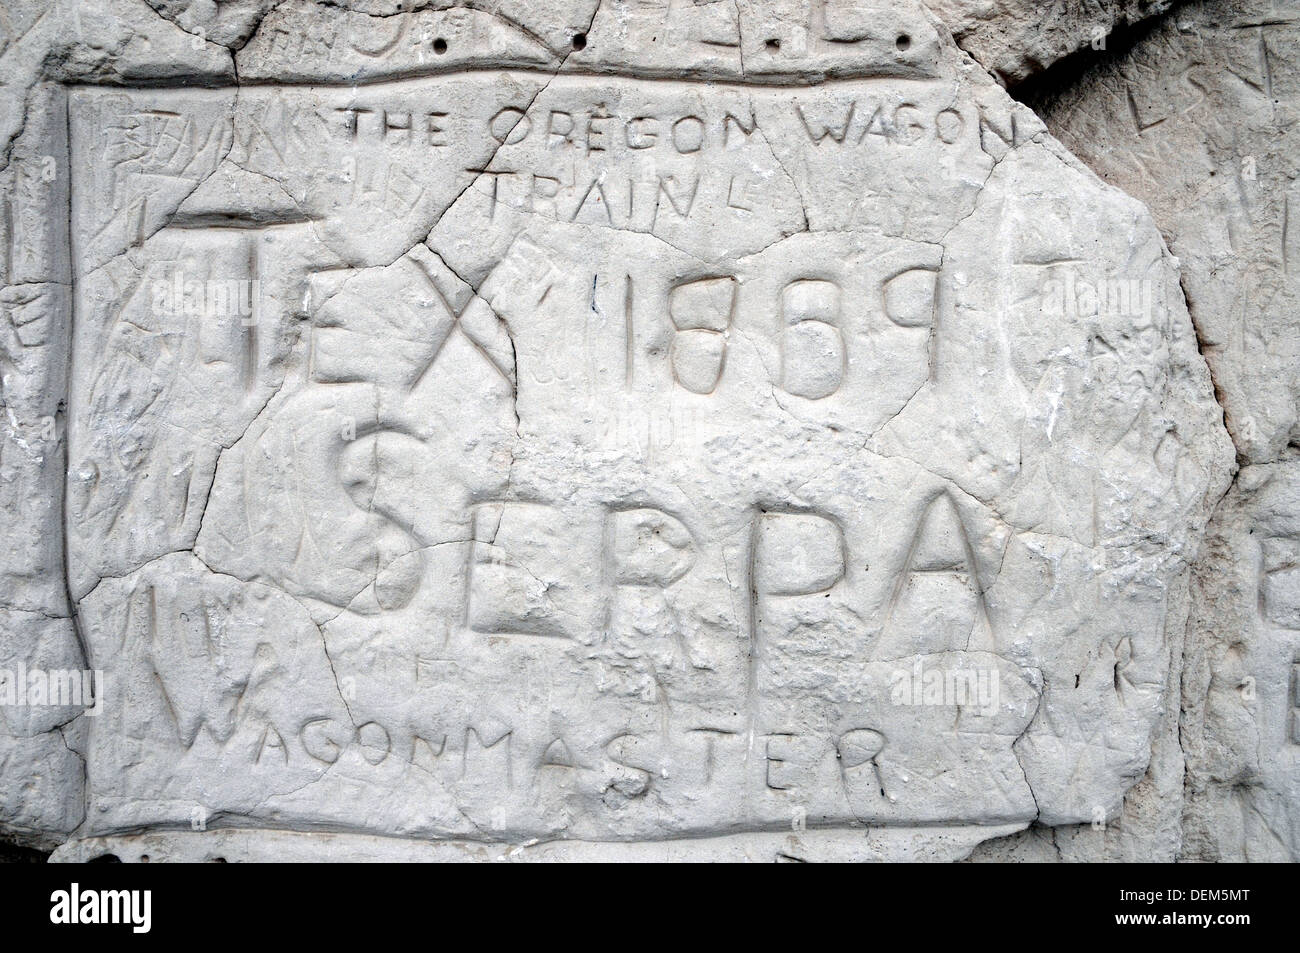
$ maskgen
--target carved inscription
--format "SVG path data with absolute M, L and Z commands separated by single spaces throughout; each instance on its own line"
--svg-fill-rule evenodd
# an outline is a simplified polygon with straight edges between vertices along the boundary
M 888 56 L 871 78 L 776 84 L 480 69 L 355 87 L 250 85 L 234 90 L 77 90 L 68 117 L 79 141 L 108 141 L 108 156 L 81 156 L 72 195 L 79 235 L 69 431 L 69 576 L 92 655 L 136 700 L 93 726 L 90 825 L 113 829 L 183 822 L 192 810 L 274 826 L 399 831 L 418 837 L 639 839 L 825 827 L 1025 824 L 1041 814 L 1032 759 L 1063 750 L 1038 711 L 1065 644 L 1117 646 L 1114 682 L 1053 701 L 1061 725 L 1106 718 L 1113 701 L 1145 715 L 1149 686 L 1165 684 L 1148 640 L 1113 638 L 1125 610 L 1160 632 L 1159 599 L 1128 599 L 1133 542 L 1118 527 L 1136 507 L 1152 533 L 1164 532 L 1161 478 L 1190 468 L 1168 414 L 1094 440 L 1086 383 L 1105 373 L 1168 396 L 1192 375 L 1155 366 L 1155 350 L 1117 357 L 1130 339 L 1090 312 L 1039 313 L 1023 293 L 1023 264 L 1088 264 L 1083 255 L 1038 254 L 1064 232 L 1046 199 L 1056 158 L 994 165 L 1038 136 L 1030 116 L 992 93 L 936 76 L 938 36 L 897 12 L 865 25 L 851 3 L 825 0 L 762 56 Z M 380 68 L 407 54 L 452 58 L 477 17 L 425 11 L 337 35 L 338 56 Z M 705 57 L 750 57 L 732 4 L 674 4 L 664 40 L 706 47 Z M 1290 541 L 1266 544 L 1261 611 L 1278 626 L 1300 629 Z M 980 674 L 998 698 L 899 697 L 899 676 Z M 1066 752 L 1108 794 L 1133 774 L 1132 739 L 1109 740 L 1121 769 L 1094 765 L 1095 740 Z M 980 219 L 998 207 L 1022 227 L 1003 235 Z M 1068 820 L 1092 809 L 1060 798 L 1055 809 Z M 263 43 L 303 44 L 270 28 Z M 1055 486 L 1024 504 L 1024 486 Z

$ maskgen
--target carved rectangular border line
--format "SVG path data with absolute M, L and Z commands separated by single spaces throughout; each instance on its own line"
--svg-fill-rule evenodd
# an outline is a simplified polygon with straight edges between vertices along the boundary
M 756 694 L 771 662 L 756 648 L 737 675 L 750 710 L 722 719 L 687 715 L 661 739 L 624 729 L 599 739 L 541 738 L 505 718 L 472 714 L 452 730 L 380 716 L 357 722 L 357 676 L 315 651 L 317 612 L 290 653 L 308 674 L 339 681 L 339 705 L 296 713 L 283 699 L 256 725 L 241 720 L 261 639 L 255 633 L 225 658 L 200 647 L 231 639 L 251 605 L 253 627 L 302 610 L 236 566 L 214 586 L 190 549 L 210 560 L 221 544 L 202 545 L 219 462 L 286 387 L 284 341 L 298 316 L 263 312 L 305 296 L 330 308 L 366 280 L 331 253 L 443 208 L 485 217 L 534 216 L 640 234 L 689 219 L 700 203 L 706 235 L 726 248 L 726 218 L 772 221 L 767 244 L 784 234 L 804 178 L 822 174 L 815 165 L 790 173 L 783 149 L 764 134 L 765 115 L 781 110 L 809 160 L 831 168 L 852 150 L 893 149 L 896 168 L 922 169 L 936 150 L 988 162 L 986 138 L 1008 128 L 933 80 L 835 81 L 811 90 L 479 71 L 354 89 L 268 85 L 229 90 L 73 89 L 69 113 L 76 169 L 71 201 L 77 305 L 71 366 L 86 387 L 71 395 L 70 584 L 87 617 L 89 651 L 97 667 L 119 652 L 118 691 L 140 676 L 156 685 L 182 762 L 269 777 L 257 800 L 345 764 L 379 784 L 398 784 L 397 765 L 421 775 L 432 801 L 449 796 L 461 814 L 507 814 L 501 825 L 547 832 L 549 820 L 529 814 L 534 790 L 602 762 L 604 801 L 635 801 L 652 783 L 649 766 L 667 757 L 683 774 L 653 783 L 746 792 L 739 814 L 686 816 L 681 832 L 890 822 L 940 824 L 970 817 L 1028 820 L 1033 800 L 993 779 L 978 785 L 993 801 L 915 812 L 888 791 L 909 770 L 877 761 L 888 740 L 860 703 L 813 738 L 779 730 L 780 715 L 763 713 Z M 573 640 L 673 584 L 697 558 L 690 528 L 655 505 L 575 515 L 536 503 L 485 498 L 473 506 L 461 624 L 479 648 L 503 637 Z M 781 314 L 782 387 L 793 397 L 835 410 L 843 395 L 866 386 L 894 401 L 843 356 L 861 346 L 840 300 L 873 297 L 916 374 L 908 380 L 890 358 L 900 400 L 924 380 L 939 246 L 893 239 L 894 258 L 872 249 L 852 279 L 784 277 L 770 299 Z M 621 302 L 625 325 L 612 341 L 624 364 L 613 389 L 672 388 L 706 399 L 728 384 L 725 336 L 735 311 L 736 278 L 723 270 L 666 286 L 632 268 L 611 295 Z M 348 827 L 356 822 L 347 805 L 257 808 L 235 793 L 158 799 L 151 777 L 111 778 L 134 737 L 156 737 L 159 726 L 127 712 L 91 725 L 91 823 L 104 829 L 131 825 L 151 808 L 163 823 L 193 823 L 226 814 Z M 540 306 L 570 268 L 523 238 L 503 247 L 477 298 L 454 300 L 435 255 L 409 274 L 447 309 L 440 336 L 470 342 L 502 385 L 518 370 L 482 301 L 506 316 L 517 301 Z M 751 517 L 751 591 L 772 608 L 831 592 L 846 571 L 844 531 L 829 514 L 758 510 Z M 422 342 L 422 327 L 367 326 L 354 310 L 311 327 L 309 377 L 291 386 L 345 387 L 366 382 L 357 354 L 392 341 Z M 551 608 L 534 608 L 528 580 L 565 578 L 553 555 L 583 553 L 589 539 L 599 543 L 590 558 L 610 567 L 609 602 L 566 601 L 564 584 L 554 588 Z M 484 660 L 450 650 L 446 631 L 413 661 L 416 694 L 453 679 L 471 687 Z M 926 547 L 927 564 L 902 568 L 967 594 L 976 571 L 969 542 L 946 562 Z M 634 170 L 624 186 L 614 176 L 574 177 L 541 162 L 560 147 L 589 159 L 605 152 Z M 409 365 L 397 354 L 374 384 L 410 393 L 424 382 L 438 350 Z M 762 150 L 788 197 L 728 169 L 728 152 Z M 966 533 L 951 500 L 918 500 L 918 532 Z M 594 837 L 671 836 L 650 813 L 640 819 L 592 823 Z M 795 545 L 813 560 L 794 577 L 767 566 L 765 551 Z M 572 355 L 531 362 L 540 385 L 567 380 Z M 463 818 L 414 821 L 424 834 L 463 835 Z M 650 561 L 635 541 L 649 532 L 676 548 Z M 149 525 L 152 533 L 118 533 L 122 548 L 104 547 L 111 526 Z M 459 143 L 451 176 L 426 173 Z M 841 355 L 838 370 L 810 364 L 829 346 Z M 1008 745 L 1024 728 L 1019 720 L 994 732 Z M 611 109 L 604 101 L 613 81 L 625 99 Z M 333 596 L 302 589 L 303 606 Z M 874 678 L 882 692 L 890 682 L 887 664 Z M 195 441 L 186 414 L 208 429 Z M 971 609 L 989 623 L 977 594 Z M 899 619 L 911 609 L 894 594 Z

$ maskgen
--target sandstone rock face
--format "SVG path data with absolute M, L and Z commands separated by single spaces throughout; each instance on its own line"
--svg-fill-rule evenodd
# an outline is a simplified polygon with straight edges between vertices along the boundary
M 1178 0 L 1056 0 L 1046 3 L 1023 0 L 928 0 L 928 6 L 949 26 L 958 44 L 1006 85 L 1014 85 L 1067 56 L 1084 49 L 1105 50 L 1112 33 L 1167 12 Z
M 1099 179 L 952 40 L 968 16 L 908 3 L 502 4 L 189 4 L 91 5 L 130 38 L 88 59 L 59 6 L 13 30 L 16 116 L 5 170 L 0 518 L 4 519 L 0 761 L 3 831 L 79 861 L 101 853 L 156 858 L 939 860 L 1032 855 L 1051 827 L 1054 857 L 1178 856 L 1184 845 L 1179 703 L 1197 678 L 1213 683 L 1206 718 L 1237 732 L 1223 686 L 1257 663 L 1260 699 L 1291 673 L 1277 639 L 1249 661 L 1205 633 L 1247 591 L 1200 566 L 1254 567 L 1246 514 L 1263 514 L 1261 624 L 1286 629 L 1296 616 L 1293 488 L 1285 472 L 1233 486 L 1234 450 L 1179 282 L 1188 280 L 1141 202 Z M 1290 786 L 1286 765 L 1267 758 L 1259 800 L 1273 829 Z M 1210 784 L 1190 796 L 1212 813 L 1236 795 Z M 990 20 L 1005 37 L 1028 28 L 1015 10 Z M 1243 758 L 1235 733 L 1204 757 Z
M 1297 51 L 1300 5 L 1293 3 L 1201 3 L 1180 9 L 1124 57 L 1085 72 L 1075 86 L 1037 102 L 1054 132 L 1109 181 L 1147 202 L 1182 266 L 1182 283 L 1242 467 L 1231 491 L 1217 509 L 1196 574 L 1182 690 L 1182 736 L 1187 758 L 1184 856 L 1194 860 L 1294 860 L 1300 847 L 1295 791 L 1300 778 L 1295 662 L 1300 658 L 1297 576 L 1300 508 L 1300 334 L 1297 330 L 1297 158 Z

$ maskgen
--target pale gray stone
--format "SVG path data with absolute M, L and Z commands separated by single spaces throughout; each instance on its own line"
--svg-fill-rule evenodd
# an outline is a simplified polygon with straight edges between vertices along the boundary
M 1245 466 L 1216 514 L 1194 577 L 1195 610 L 1189 632 L 1183 699 L 1187 764 L 1184 855 L 1190 859 L 1234 861 L 1293 861 L 1300 852 L 1300 618 L 1300 468 L 1293 463 Z
M 1300 844 L 1295 808 L 1300 738 L 1295 731 L 1295 661 L 1300 658 L 1300 618 L 1295 614 L 1296 481 L 1300 466 L 1300 334 L 1297 330 L 1297 155 L 1297 61 L 1300 3 L 1235 1 L 1183 6 L 1121 57 L 1090 67 L 1068 85 L 1035 101 L 1052 131 L 1108 181 L 1146 201 L 1181 264 L 1182 280 L 1202 351 L 1210 367 L 1242 469 L 1216 513 L 1196 569 L 1189 629 L 1185 642 L 1178 737 L 1187 768 L 1175 763 L 1164 783 L 1170 794 L 1151 800 L 1182 833 L 1181 858 L 1195 860 L 1292 860 Z
M 1114 41 L 1113 34 L 1165 13 L 1179 0 L 1054 0 L 1048 4 L 1031 0 L 927 0 L 927 4 L 951 29 L 958 44 L 1006 85 L 1014 85 L 1061 59 L 1082 50 L 1104 50 Z
M 173 831 L 81 839 L 67 843 L 53 853 L 56 862 L 79 862 L 112 857 L 124 862 L 321 862 L 345 858 L 353 862 L 464 862 L 493 863 L 570 862 L 740 862 L 757 863 L 953 861 L 962 859 L 982 837 L 998 837 L 1015 825 L 980 829 L 971 827 L 918 829 L 878 828 L 845 834 L 825 831 L 773 832 L 618 844 L 577 840 L 540 842 L 430 841 L 404 840 L 343 833 L 219 830 L 201 834 Z
M 1183 844 L 1179 685 L 1187 679 L 1183 639 L 1206 583 L 1190 571 L 1234 471 L 1234 454 L 1171 255 L 1144 205 L 1098 178 L 999 86 L 1088 42 L 1080 24 L 1136 17 L 1124 4 L 1078 10 L 1037 29 L 1029 11 L 876 2 L 467 4 L 102 2 L 29 14 L 0 53 L 13 64 L 6 176 L 4 378 L 0 669 L 100 672 L 93 708 L 45 702 L 4 707 L 3 779 L 37 778 L 0 806 L 3 830 L 71 859 L 320 859 L 924 860 L 1178 856 Z M 1293 619 L 1289 548 L 1276 545 L 1262 599 L 1270 619 Z M 75 24 L 89 14 L 108 24 L 91 44 Z

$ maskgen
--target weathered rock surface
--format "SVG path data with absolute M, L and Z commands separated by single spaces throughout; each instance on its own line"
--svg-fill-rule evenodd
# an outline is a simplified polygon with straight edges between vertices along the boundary
M 158 2 L 96 6 L 107 25 L 92 58 L 58 6 L 13 27 L 4 265 L 2 517 L 6 521 L 0 669 L 102 671 L 95 707 L 28 703 L 2 706 L 3 829 L 77 860 L 105 852 L 162 859 L 336 855 L 449 858 L 953 859 L 1032 852 L 1049 827 L 1057 856 L 1103 856 L 1176 855 L 1182 842 L 1179 683 L 1232 675 L 1217 656 L 1185 666 L 1212 580 L 1190 571 L 1236 467 L 1172 256 L 1143 205 L 1095 177 L 954 43 L 948 26 L 994 60 L 1028 27 L 1022 10 L 970 27 L 966 8 L 939 19 L 918 3 L 477 4 L 399 12 L 378 4 Z M 1004 69 L 1006 79 L 1067 50 L 1070 28 Z M 1281 617 L 1291 611 L 1286 542 L 1270 550 Z M 1239 554 L 1235 525 L 1212 541 Z
M 1180 263 L 1188 303 L 1243 469 L 1216 514 L 1198 566 L 1182 689 L 1181 737 L 1187 760 L 1183 856 L 1191 860 L 1295 859 L 1300 842 L 1295 793 L 1299 781 L 1295 665 L 1300 656 L 1297 574 L 1300 504 L 1300 334 L 1296 319 L 1298 303 L 1297 176 L 1300 171 L 1297 73 L 1300 3 L 1229 2 L 1185 6 L 1121 57 L 1090 68 L 1064 91 L 1035 102 L 1056 134 L 1109 181 L 1147 202 Z
M 1014 85 L 1065 57 L 1084 49 L 1105 49 L 1113 32 L 1164 14 L 1178 3 L 1167 0 L 1056 0 L 1047 4 L 1025 0 L 927 0 L 927 5 L 951 29 L 958 45 L 1007 85 Z

